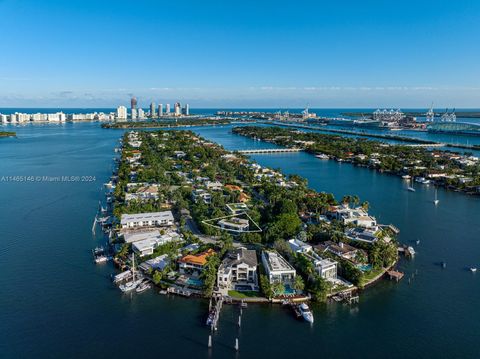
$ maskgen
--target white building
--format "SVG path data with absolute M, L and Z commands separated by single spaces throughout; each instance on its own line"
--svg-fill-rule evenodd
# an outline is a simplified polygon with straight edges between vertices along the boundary
M 139 108 L 138 111 L 138 119 L 145 119 L 145 113 L 143 109 L 141 108 Z
M 248 250 L 244 248 L 239 248 L 228 252 L 218 269 L 217 282 L 219 289 L 227 291 L 232 289 L 239 290 L 258 290 L 258 281 L 257 268 L 258 264 L 255 250 Z
M 249 220 L 236 217 L 232 217 L 230 218 L 226 218 L 219 221 L 218 224 L 222 229 L 233 232 L 244 232 L 249 230 Z
M 205 185 L 208 190 L 212 190 L 219 191 L 223 189 L 223 185 L 221 182 L 217 181 L 207 181 Z
M 132 108 L 131 111 L 131 119 L 133 120 L 137 119 L 138 115 L 137 113 L 137 109 L 136 108 Z
M 159 104 L 158 107 L 158 115 L 159 117 L 163 116 L 163 104 Z
M 167 254 L 164 254 L 157 257 L 151 259 L 144 262 L 139 265 L 140 268 L 146 271 L 154 270 L 163 271 L 170 263 L 170 261 Z
M 0 122 L 5 124 L 6 123 L 8 122 L 8 118 L 7 115 L 3 114 L 0 114 Z
M 141 240 L 133 242 L 132 247 L 133 251 L 140 255 L 140 256 L 151 255 L 157 247 L 172 242 L 182 240 L 178 234 L 174 233 L 173 235 L 169 234 L 160 235 L 160 236 L 151 237 Z
M 271 284 L 276 283 L 281 283 L 285 285 L 293 286 L 295 280 L 296 272 L 294 268 L 278 253 L 273 251 L 262 251 L 262 262 L 268 278 Z
M 119 106 L 117 109 L 116 114 L 117 119 L 126 120 L 127 118 L 127 108 L 124 106 Z
M 170 104 L 167 103 L 165 108 L 165 112 L 167 115 L 170 114 L 170 110 L 171 112 L 170 108 Z
M 376 228 L 377 226 L 376 218 L 368 214 L 362 207 L 352 208 L 346 205 L 342 205 L 329 212 L 329 216 L 335 219 L 340 221 L 344 224 L 354 224 L 354 225 L 366 228 Z
M 295 238 L 294 239 L 290 239 L 288 242 L 290 247 L 292 250 L 293 251 L 297 253 L 304 253 L 311 252 L 312 250 L 312 246 L 306 243 Z
M 192 198 L 197 204 L 199 200 L 201 200 L 206 204 L 210 204 L 211 202 L 211 194 L 208 192 L 202 189 L 197 189 L 193 191 L 192 192 Z
M 173 215 L 171 211 L 165 211 L 161 212 L 144 213 L 132 214 L 123 214 L 121 217 L 121 228 L 136 228 L 158 226 L 170 226 L 174 224 L 174 219 Z

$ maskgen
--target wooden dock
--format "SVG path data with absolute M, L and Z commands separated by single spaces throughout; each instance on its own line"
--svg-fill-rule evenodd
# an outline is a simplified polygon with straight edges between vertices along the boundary
M 398 271 L 392 270 L 388 270 L 387 273 L 389 277 L 390 280 L 396 280 L 398 282 L 404 277 L 404 273 Z

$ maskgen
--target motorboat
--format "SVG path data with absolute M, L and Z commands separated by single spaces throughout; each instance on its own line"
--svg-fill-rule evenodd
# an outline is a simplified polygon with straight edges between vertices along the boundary
M 469 268 L 472 273 L 475 273 L 477 270 L 477 268 L 475 267 L 471 267 Z
M 315 155 L 316 158 L 324 160 L 328 160 L 330 157 L 327 155 L 322 153 L 320 154 Z
M 137 286 L 136 291 L 137 293 L 141 293 L 151 288 L 151 286 L 148 282 L 144 281 Z
M 313 313 L 310 310 L 310 309 L 306 303 L 303 303 L 299 305 L 299 309 L 301 313 L 304 320 L 310 323 L 313 323 L 314 321 Z

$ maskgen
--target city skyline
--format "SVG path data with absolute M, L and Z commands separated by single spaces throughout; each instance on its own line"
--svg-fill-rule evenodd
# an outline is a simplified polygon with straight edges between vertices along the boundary
M 458 4 L 426 0 L 393 4 L 375 1 L 359 4 L 353 0 L 339 3 L 304 1 L 286 5 L 264 0 L 260 5 L 249 0 L 235 5 L 216 2 L 198 4 L 192 1 L 172 2 L 159 1 L 115 2 L 71 1 L 67 3 L 54 0 L 42 2 L 24 1 L 2 0 L 0 10 L 3 16 L 0 32 L 9 34 L 4 40 L 4 46 L 11 55 L 0 58 L 0 107 L 115 107 L 121 103 L 128 105 L 132 94 L 147 106 L 150 102 L 188 103 L 194 108 L 300 108 L 306 106 L 324 108 L 429 107 L 432 101 L 436 107 L 478 108 L 480 73 L 476 59 L 480 52 L 474 45 L 479 35 L 475 25 L 480 18 L 480 3 L 469 1 Z M 75 26 L 79 21 L 93 26 Z

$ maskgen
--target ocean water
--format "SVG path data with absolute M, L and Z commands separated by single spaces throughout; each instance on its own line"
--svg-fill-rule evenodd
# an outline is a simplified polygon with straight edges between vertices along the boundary
M 278 306 L 251 305 L 243 312 L 241 329 L 237 325 L 239 307 L 224 306 L 218 330 L 213 337 L 213 349 L 207 349 L 209 330 L 204 326 L 208 304 L 205 300 L 161 296 L 153 290 L 139 295 L 124 295 L 110 283 L 109 276 L 115 269 L 109 264 L 93 265 L 90 250 L 103 241 L 92 237 L 91 229 L 102 186 L 111 174 L 113 150 L 123 131 L 101 129 L 98 123 L 78 123 L 61 125 L 15 126 L 19 138 L 0 139 L 0 238 L 0 358 L 34 357 L 38 358 L 91 357 L 174 356 L 180 358 L 254 358 L 265 357 L 288 358 L 296 356 L 357 358 L 477 358 L 480 350 L 476 334 L 480 329 L 477 306 L 480 301 L 479 276 L 467 270 L 472 265 L 480 266 L 480 199 L 439 189 L 440 205 L 433 206 L 433 188 L 418 185 L 415 193 L 408 192 L 403 181 L 397 177 L 330 161 L 322 161 L 305 153 L 258 155 L 252 157 L 261 164 L 305 176 L 313 189 L 334 193 L 338 197 L 347 194 L 356 194 L 371 203 L 371 211 L 381 223 L 392 223 L 401 229 L 399 241 L 412 245 L 420 239 L 415 260 L 401 260 L 399 268 L 407 274 L 399 284 L 385 281 L 363 292 L 358 305 L 314 305 L 315 324 L 311 326 L 295 319 L 289 311 Z M 191 129 L 231 150 L 273 146 L 231 134 L 231 125 Z M 57 176 L 95 176 L 95 181 L 64 182 L 46 181 Z M 15 176 L 30 176 L 31 181 L 14 181 Z M 233 349 L 235 338 L 239 338 L 240 348 L 238 353 Z M 447 268 L 441 269 L 441 261 L 447 262 Z

